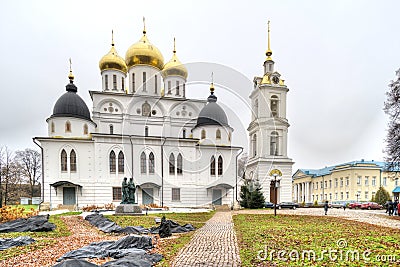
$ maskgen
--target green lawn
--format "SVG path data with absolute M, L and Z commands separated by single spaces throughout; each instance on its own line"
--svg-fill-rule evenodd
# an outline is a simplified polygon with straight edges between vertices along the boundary
M 398 266 L 386 255 L 394 255 L 400 263 L 400 230 L 382 227 L 338 218 L 318 216 L 277 215 L 277 217 L 267 214 L 251 215 L 247 213 L 233 216 L 240 249 L 240 254 L 243 266 Z M 315 259 L 312 258 L 315 252 Z
M 197 213 L 176 213 L 154 214 L 150 214 L 147 216 L 105 216 L 114 221 L 119 225 L 123 227 L 128 226 L 138 226 L 140 225 L 147 228 L 149 227 L 156 226 L 154 219 L 157 217 L 160 218 L 165 215 L 167 219 L 173 220 L 177 222 L 182 225 L 187 223 L 191 223 L 197 229 L 203 226 L 207 220 L 208 220 L 215 214 L 214 210 L 213 212 Z M 185 244 L 189 242 L 194 232 L 187 232 L 189 233 L 177 234 L 173 234 L 180 236 L 177 238 L 165 239 L 161 239 L 158 247 L 159 249 L 158 253 L 162 254 L 165 258 L 156 266 L 171 266 L 172 261 L 179 251 Z

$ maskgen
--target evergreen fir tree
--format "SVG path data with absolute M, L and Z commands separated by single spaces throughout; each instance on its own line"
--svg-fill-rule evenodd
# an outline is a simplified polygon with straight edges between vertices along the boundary
M 384 205 L 385 205 L 386 202 L 391 199 L 389 192 L 387 192 L 381 185 L 380 187 L 376 193 L 373 199 L 373 201 L 379 204 Z

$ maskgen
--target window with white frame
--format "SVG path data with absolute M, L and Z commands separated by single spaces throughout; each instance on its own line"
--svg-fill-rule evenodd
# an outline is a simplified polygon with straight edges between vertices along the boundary
M 383 177 L 383 181 L 382 182 L 383 186 L 386 186 L 387 184 L 387 178 L 385 177 Z
M 359 176 L 357 178 L 357 185 L 361 185 L 361 178 L 363 177 Z
M 369 182 L 369 177 L 367 176 L 365 176 L 365 186 L 368 186 Z
M 172 188 L 172 201 L 180 201 L 180 188 Z
M 368 195 L 369 197 L 368 191 L 365 191 L 365 199 L 368 200 Z
M 350 181 L 349 177 L 346 177 L 346 186 L 349 186 L 350 182 Z

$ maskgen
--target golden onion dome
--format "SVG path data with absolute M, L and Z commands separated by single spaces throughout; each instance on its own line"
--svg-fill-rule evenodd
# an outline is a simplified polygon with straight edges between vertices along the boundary
M 143 33 L 143 37 L 136 43 L 130 46 L 126 53 L 125 60 L 126 64 L 129 68 L 136 65 L 149 65 L 157 68 L 161 70 L 164 65 L 164 59 L 161 53 L 158 48 L 151 44 L 146 35 L 146 31 L 144 29 Z
M 175 37 L 174 40 L 174 46 L 173 55 L 171 59 L 168 63 L 166 63 L 162 71 L 162 75 L 164 78 L 168 76 L 180 76 L 186 79 L 188 75 L 188 72 L 185 66 L 181 63 L 176 54 L 175 41 Z
M 112 36 L 112 43 L 110 51 L 104 56 L 103 56 L 99 62 L 99 67 L 101 71 L 108 70 L 112 69 L 121 71 L 124 73 L 128 72 L 127 71 L 127 67 L 125 62 L 123 58 L 119 56 L 115 48 L 113 38 Z

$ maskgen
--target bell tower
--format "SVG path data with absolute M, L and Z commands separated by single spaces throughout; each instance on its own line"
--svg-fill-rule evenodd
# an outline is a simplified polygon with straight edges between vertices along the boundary
M 292 201 L 292 169 L 293 161 L 288 157 L 287 152 L 288 143 L 287 141 L 289 124 L 286 115 L 287 94 L 289 90 L 281 76 L 274 68 L 275 63 L 272 59 L 272 51 L 270 47 L 270 23 L 268 20 L 268 46 L 264 63 L 264 71 L 263 76 L 254 78 L 254 87 L 250 95 L 252 110 L 252 118 L 248 128 L 249 138 L 249 156 L 246 168 L 246 179 L 255 181 L 261 184 L 263 194 L 266 200 L 273 202 L 273 191 L 269 188 L 273 186 L 271 182 L 273 178 L 268 175 L 272 169 L 277 169 L 282 172 L 282 176 L 277 184 L 277 203 L 281 202 Z

